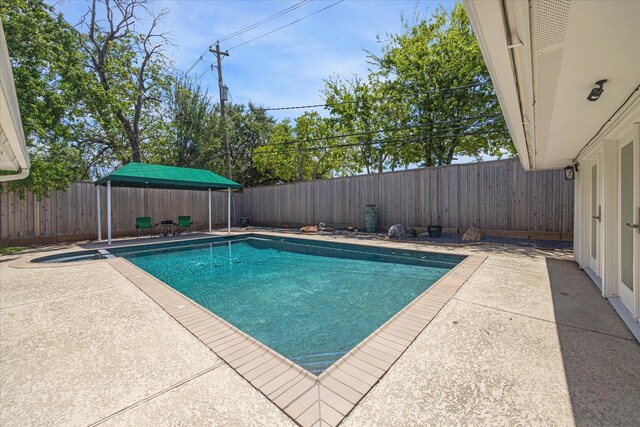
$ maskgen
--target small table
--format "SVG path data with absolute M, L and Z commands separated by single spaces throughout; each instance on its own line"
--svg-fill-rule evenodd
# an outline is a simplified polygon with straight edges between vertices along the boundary
M 166 236 L 170 235 L 171 236 L 175 235 L 174 230 L 174 224 L 173 220 L 164 220 L 160 222 L 161 230 L 161 235 L 162 233 L 165 237 Z

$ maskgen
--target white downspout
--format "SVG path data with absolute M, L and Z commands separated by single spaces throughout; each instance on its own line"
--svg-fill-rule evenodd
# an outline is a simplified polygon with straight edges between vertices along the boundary
M 212 211 L 211 202 L 211 188 L 209 188 L 208 191 L 208 218 L 209 228 L 209 232 L 212 232 L 212 214 L 211 209 Z
M 111 208 L 111 181 L 107 181 L 107 225 L 108 229 L 107 231 L 108 245 L 110 246 L 112 242 L 112 231 Z
M 228 213 L 227 211 L 228 217 L 228 221 L 227 219 L 228 227 L 228 234 L 230 234 L 231 230 L 231 188 L 228 188 Z
M 101 226 L 101 210 L 100 189 L 100 185 L 96 185 L 96 194 L 97 200 L 96 204 L 97 208 L 97 235 L 98 241 L 102 241 Z

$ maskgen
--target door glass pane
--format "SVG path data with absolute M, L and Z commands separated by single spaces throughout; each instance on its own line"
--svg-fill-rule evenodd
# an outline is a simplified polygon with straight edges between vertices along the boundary
M 633 224 L 634 209 L 633 204 L 634 194 L 633 165 L 634 154 L 632 141 L 621 149 L 620 156 L 621 165 L 620 172 L 620 195 L 621 199 L 620 226 L 621 250 L 621 282 L 633 291 L 633 237 L 634 229 L 625 224 Z
M 592 214 L 591 229 L 591 258 L 596 259 L 597 250 L 596 234 L 597 230 L 596 229 L 598 220 L 593 217 L 598 215 L 597 202 L 597 164 L 592 165 L 591 178 L 591 210 Z

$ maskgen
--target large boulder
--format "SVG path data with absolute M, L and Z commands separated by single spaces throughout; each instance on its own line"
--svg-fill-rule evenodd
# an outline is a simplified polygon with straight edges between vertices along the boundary
M 319 228 L 318 227 L 314 225 L 309 225 L 311 226 L 307 226 L 300 228 L 300 231 L 304 233 L 314 233 L 318 232 Z
M 474 227 L 469 227 L 466 231 L 462 237 L 463 242 L 464 241 L 480 241 L 481 237 L 481 233 L 479 229 Z
M 396 224 L 391 226 L 388 231 L 388 237 L 392 239 L 394 238 L 401 239 L 405 239 L 406 237 L 406 232 L 403 225 L 399 224 Z

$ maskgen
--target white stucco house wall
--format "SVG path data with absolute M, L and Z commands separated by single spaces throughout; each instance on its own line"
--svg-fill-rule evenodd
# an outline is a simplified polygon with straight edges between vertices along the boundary
M 640 20 L 640 1 L 529 0 L 525 1 L 493 0 L 463 0 L 491 76 L 508 126 L 523 166 L 527 171 L 571 167 L 575 176 L 574 257 L 615 309 L 640 341 Z
M 16 172 L 11 174 L 0 175 L 0 182 L 25 178 L 29 173 L 30 163 L 25 141 L 20 115 L 11 65 L 2 23 L 0 21 L 0 170 Z

